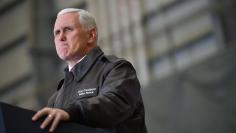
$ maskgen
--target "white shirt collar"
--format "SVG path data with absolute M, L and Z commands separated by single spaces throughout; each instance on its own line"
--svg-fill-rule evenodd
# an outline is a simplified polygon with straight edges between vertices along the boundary
M 86 56 L 87 55 L 83 56 L 80 60 L 78 60 L 76 64 L 77 64 L 83 60 Z M 71 71 L 71 69 L 75 66 L 72 66 L 68 65 L 69 71 Z

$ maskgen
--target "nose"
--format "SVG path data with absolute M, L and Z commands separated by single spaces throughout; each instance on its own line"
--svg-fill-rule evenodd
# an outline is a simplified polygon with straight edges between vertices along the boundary
M 64 33 L 62 31 L 59 35 L 59 40 L 61 41 L 65 41 L 66 39 L 66 37 Z

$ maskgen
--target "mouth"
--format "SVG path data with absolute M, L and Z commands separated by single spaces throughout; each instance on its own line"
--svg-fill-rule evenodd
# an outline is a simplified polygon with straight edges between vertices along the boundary
M 68 46 L 68 44 L 66 43 L 63 43 L 59 44 L 59 46 Z
M 68 48 L 69 45 L 67 43 L 63 43 L 58 45 L 59 47 L 65 49 L 63 48 Z
M 68 44 L 66 43 L 60 43 L 62 44 L 58 44 L 57 47 L 60 49 L 67 49 L 68 48 Z

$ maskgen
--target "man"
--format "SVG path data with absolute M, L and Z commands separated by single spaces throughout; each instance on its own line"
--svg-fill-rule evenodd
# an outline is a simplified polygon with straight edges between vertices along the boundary
M 57 90 L 48 101 L 48 106 L 38 111 L 32 118 L 33 122 L 43 116 L 47 116 L 40 126 L 43 129 L 48 126 L 50 132 L 54 131 L 61 121 L 70 121 L 98 128 L 103 128 L 113 133 L 147 133 L 144 118 L 144 108 L 142 98 L 140 92 L 140 85 L 133 67 L 128 61 L 112 56 L 105 56 L 101 50 L 97 45 L 97 28 L 95 20 L 91 14 L 84 10 L 72 8 L 68 8 L 62 10 L 58 13 L 54 28 L 54 40 L 58 56 L 69 65 L 65 69 L 65 78 L 60 83 Z

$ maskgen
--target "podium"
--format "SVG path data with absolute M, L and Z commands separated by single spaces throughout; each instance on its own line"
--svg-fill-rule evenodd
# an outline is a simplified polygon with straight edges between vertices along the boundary
M 44 129 L 40 129 L 40 126 L 43 120 L 44 119 L 38 120 L 40 121 L 33 122 L 31 118 L 36 113 L 33 111 L 17 107 L 5 103 L 1 103 L 0 101 L 0 133 L 49 133 L 49 132 L 48 128 Z M 54 132 L 55 133 L 109 133 L 100 129 L 94 128 L 93 128 L 75 123 L 68 122 L 64 122 L 60 124 Z

